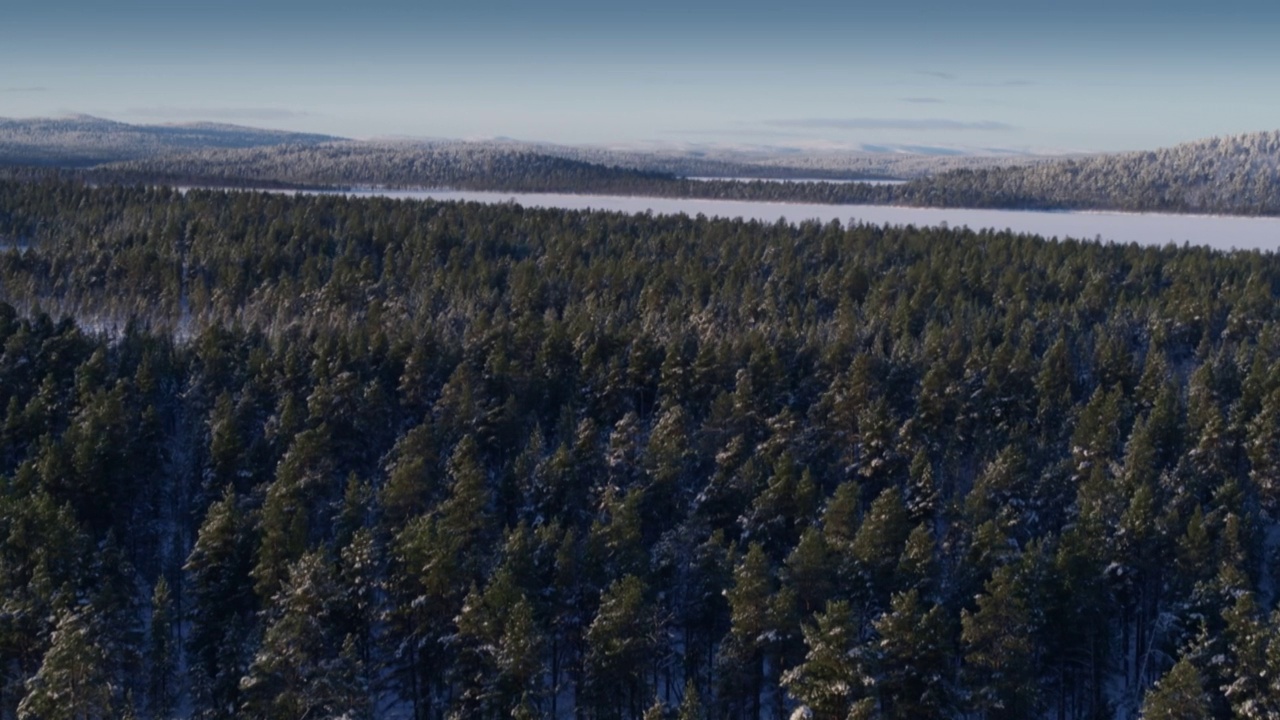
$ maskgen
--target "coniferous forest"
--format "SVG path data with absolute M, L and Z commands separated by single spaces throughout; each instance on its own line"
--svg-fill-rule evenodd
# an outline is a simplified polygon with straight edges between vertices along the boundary
M 1102 719 L 1276 718 L 1280 713 L 1280 362 L 1280 258 L 1273 254 L 1111 245 L 962 230 L 753 222 L 429 202 L 84 184 L 48 178 L 0 186 L 0 718 L 527 718 Z
M 193 185 L 334 187 L 355 184 L 525 192 L 553 192 L 835 204 L 893 204 L 906 206 L 1056 210 L 1088 210 L 1280 216 L 1280 131 L 1208 139 L 1149 152 L 1105 154 L 1067 159 L 1028 158 L 1017 164 L 1008 158 L 969 158 L 973 166 L 947 169 L 956 159 L 934 161 L 935 169 L 899 185 L 729 179 L 693 180 L 664 172 L 648 172 L 550 155 L 544 149 L 472 144 L 437 145 L 358 143 L 300 144 L 198 152 L 141 159 L 97 167 L 88 176 L 102 180 Z M 647 168 L 655 165 L 640 158 L 583 155 L 579 158 L 624 161 Z M 742 173 L 774 173 L 777 167 L 739 167 Z M 806 166 L 786 168 L 793 173 L 805 173 Z
M 765 156 L 752 162 L 657 152 L 630 152 L 507 141 L 363 141 L 225 125 L 136 126 L 87 117 L 17 121 L 0 118 L 0 179 L 36 178 L 58 172 L 64 179 L 95 183 L 256 188 L 333 189 L 357 186 L 608 195 L 847 205 L 860 204 L 1035 210 L 1089 210 L 1280 217 L 1280 131 L 1216 137 L 1152 151 L 1102 154 L 1075 157 L 976 155 L 942 156 L 872 153 Z M 897 184 L 876 184 L 894 178 L 907 180 Z

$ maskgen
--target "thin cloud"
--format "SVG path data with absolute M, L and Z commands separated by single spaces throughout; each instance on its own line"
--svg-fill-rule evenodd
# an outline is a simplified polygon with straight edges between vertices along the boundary
M 972 87 L 995 88 L 1024 87 L 1037 85 L 1034 81 L 1023 79 L 1011 79 L 995 82 L 984 82 L 966 83 L 966 86 Z
M 787 132 L 776 130 L 752 129 L 695 129 L 683 129 L 657 130 L 658 134 L 662 135 L 683 136 L 691 135 L 706 136 L 787 138 L 803 137 L 794 132 Z
M 921 119 L 895 118 L 801 118 L 769 121 L 764 123 L 774 127 L 816 129 L 902 130 L 927 131 L 949 131 L 964 130 L 987 131 L 1003 131 L 1014 130 L 1013 126 L 1004 123 L 992 121 L 965 121 L 941 118 Z
M 901 99 L 902 102 L 917 104 L 942 104 L 944 101 L 938 98 L 930 97 L 906 97 Z
M 942 71 L 928 70 L 918 70 L 915 74 L 946 80 L 954 80 L 958 79 L 958 76 L 952 73 Z
M 313 113 L 282 108 L 256 107 L 191 107 L 157 106 L 128 109 L 125 113 L 132 116 L 161 119 L 188 119 L 242 121 L 261 121 L 284 120 L 313 117 Z
M 40 93 L 49 91 L 49 88 L 44 86 L 21 86 L 19 87 L 8 87 L 3 89 L 2 92 L 7 93 Z

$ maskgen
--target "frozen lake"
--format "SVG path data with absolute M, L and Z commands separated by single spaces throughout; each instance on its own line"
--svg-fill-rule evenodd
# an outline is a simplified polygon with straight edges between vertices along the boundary
M 1155 245 L 1190 243 L 1224 250 L 1239 249 L 1273 251 L 1280 247 L 1280 218 L 1102 212 L 1031 211 L 919 208 L 894 206 L 775 203 L 696 199 L 629 197 L 560 194 L 514 193 L 438 190 L 362 190 L 349 195 L 491 203 L 514 201 L 524 206 L 581 210 L 591 209 L 631 213 L 684 214 L 775 222 L 782 218 L 793 222 L 814 219 L 824 222 L 832 220 L 901 225 L 966 227 L 976 230 L 989 228 L 1061 239 L 1069 238 Z
M 907 180 L 889 179 L 834 179 L 812 178 L 762 178 L 740 177 L 711 177 L 691 176 L 684 179 L 701 182 L 724 181 L 749 182 L 761 181 L 766 182 L 801 183 L 821 183 L 844 184 L 862 183 L 872 185 L 894 185 L 905 184 Z

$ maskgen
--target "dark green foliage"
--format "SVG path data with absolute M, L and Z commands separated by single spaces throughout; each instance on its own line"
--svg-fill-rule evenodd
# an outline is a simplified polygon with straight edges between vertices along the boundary
M 336 717 L 369 718 L 371 701 L 362 664 L 353 636 L 339 637 L 337 622 L 345 596 L 330 562 L 319 552 L 308 552 L 290 565 L 286 578 L 271 603 L 273 609 L 259 649 L 240 682 L 242 701 L 239 717 L 301 720 L 310 717 Z
M 811 710 L 815 719 L 822 720 L 841 720 L 848 714 L 853 703 L 863 698 L 870 690 L 865 684 L 869 675 L 865 650 L 860 649 L 858 629 L 849 604 L 841 601 L 832 603 L 814 617 L 814 625 L 804 627 L 804 635 L 808 652 L 803 662 L 783 675 L 782 683 L 793 696 Z
M 102 629 L 95 614 L 89 608 L 69 608 L 60 612 L 51 634 L 52 642 L 37 671 L 26 683 L 26 693 L 17 707 L 17 717 L 26 720 L 104 720 L 114 716 L 112 708 L 114 692 L 108 668 L 107 650 L 101 645 Z
M 1184 657 L 1172 667 L 1147 696 L 1142 708 L 1142 720 L 1207 720 L 1214 716 L 1203 687 L 1203 678 L 1188 658 Z
M 1003 233 L 633 216 L 467 205 L 80 185 L 0 182 L 0 233 L 32 238 L 26 252 L 0 254 L 0 717 L 45 717 L 57 696 L 87 715 L 161 716 L 187 708 L 197 717 L 612 717 L 765 718 L 795 713 L 837 718 L 1131 718 L 1160 711 L 1263 717 L 1273 714 L 1280 659 L 1275 602 L 1280 330 L 1268 308 L 1280 283 L 1280 261 L 1273 255 L 1046 241 Z M 86 677 L 74 697 L 58 693 L 68 677 Z M 75 316 L 56 323 L 40 307 Z
M 148 678 L 147 695 L 149 709 L 155 717 L 168 717 L 174 708 L 179 687 L 177 673 L 178 649 L 174 640 L 174 612 L 172 595 L 167 580 L 162 576 L 157 582 L 152 594 L 147 653 Z

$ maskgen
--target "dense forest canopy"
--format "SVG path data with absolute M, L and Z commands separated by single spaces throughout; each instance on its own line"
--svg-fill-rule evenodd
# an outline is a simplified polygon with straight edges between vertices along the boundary
M 753 718 L 1270 718 L 1280 712 L 1280 616 L 1276 615 L 1280 497 L 1280 257 L 1183 247 L 1147 248 L 934 228 L 789 224 L 320 196 L 89 185 L 49 179 L 0 186 L 0 717 Z

